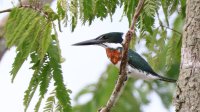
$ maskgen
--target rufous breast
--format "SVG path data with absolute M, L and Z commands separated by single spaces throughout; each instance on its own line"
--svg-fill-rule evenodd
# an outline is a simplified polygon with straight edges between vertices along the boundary
M 121 59 L 121 51 L 118 49 L 114 49 L 106 48 L 106 50 L 107 56 L 114 65 L 118 63 Z

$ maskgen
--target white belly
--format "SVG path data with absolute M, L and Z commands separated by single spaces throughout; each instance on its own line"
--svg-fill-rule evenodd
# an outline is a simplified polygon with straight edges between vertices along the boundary
M 159 78 L 153 75 L 143 71 L 136 69 L 133 68 L 129 65 L 127 65 L 127 75 L 130 77 L 137 78 L 145 80 L 150 80 L 159 79 Z M 120 67 L 120 62 L 115 65 L 119 70 Z

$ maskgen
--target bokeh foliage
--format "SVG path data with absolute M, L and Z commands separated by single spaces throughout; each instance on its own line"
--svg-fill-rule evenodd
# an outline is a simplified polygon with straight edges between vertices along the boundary
M 135 46 L 142 45 L 139 43 L 145 41 L 145 45 L 143 49 L 147 49 L 142 54 L 147 60 L 156 72 L 168 77 L 176 79 L 178 78 L 180 62 L 180 55 L 182 36 L 182 28 L 184 23 L 185 13 L 185 1 L 173 0 L 146 0 L 145 5 L 139 19 L 137 23 L 137 34 L 133 38 L 131 48 L 135 50 Z M 168 110 L 172 104 L 172 98 L 175 88 L 175 84 L 171 84 L 163 82 L 158 81 L 154 81 L 150 82 L 132 79 L 128 79 L 128 83 L 123 92 L 122 95 L 112 111 L 115 112 L 138 112 L 142 111 L 142 106 L 149 103 L 149 98 L 150 93 L 155 92 L 160 97 L 162 102 Z M 105 105 L 114 87 L 115 82 L 117 78 L 118 73 L 116 69 L 113 65 L 108 65 L 107 70 L 103 73 L 101 77 L 97 83 L 86 86 L 76 97 L 77 105 L 73 108 L 74 112 L 80 112 L 81 110 L 88 111 L 95 111 L 102 106 Z M 138 2 L 137 0 L 126 0 L 116 2 L 117 5 L 121 7 L 124 11 L 123 15 L 127 17 L 129 21 L 129 24 L 131 24 L 131 20 L 136 7 Z M 91 100 L 83 104 L 79 104 L 79 98 L 87 94 L 93 95 L 92 96 Z M 107 6 L 106 4 L 103 6 L 105 10 Z M 162 16 L 165 19 L 161 19 Z
M 69 95 L 70 91 L 65 87 L 62 76 L 61 64 L 62 60 L 60 52 L 59 43 L 57 36 L 57 30 L 61 30 L 61 20 L 66 26 L 70 26 L 72 31 L 74 31 L 78 22 L 81 22 L 83 25 L 88 24 L 90 25 L 95 19 L 99 19 L 103 21 L 106 17 L 110 17 L 111 19 L 117 8 L 121 8 L 123 11 L 123 16 L 127 17 L 130 25 L 138 0 L 57 0 L 57 9 L 55 13 L 49 5 L 44 5 L 41 9 L 37 7 L 40 0 L 29 0 L 32 6 L 28 7 L 15 7 L 11 12 L 5 30 L 5 34 L 8 47 L 17 46 L 17 54 L 11 73 L 13 81 L 24 61 L 29 57 L 31 57 L 32 69 L 34 72 L 28 88 L 25 94 L 24 100 L 25 110 L 26 110 L 38 86 L 40 91 L 40 96 L 34 110 L 38 111 L 42 100 L 47 92 L 52 79 L 53 79 L 55 88 L 48 98 L 45 106 L 44 111 L 61 111 L 66 112 L 71 111 L 70 100 Z M 185 16 L 185 12 L 186 0 L 145 0 L 145 3 L 136 26 L 137 32 L 132 42 L 131 48 L 135 50 L 135 46 L 140 45 L 140 42 L 145 41 L 145 47 L 146 51 L 143 55 L 157 72 L 164 75 L 173 78 L 178 78 L 180 59 L 180 53 L 182 29 Z M 115 112 L 120 112 L 124 111 L 129 112 L 140 112 L 142 106 L 149 103 L 149 99 L 147 98 L 152 91 L 158 94 L 166 108 L 170 107 L 175 86 L 167 83 L 155 81 L 151 82 L 141 81 L 142 80 L 129 79 L 126 87 L 115 107 L 112 111 Z M 117 79 L 118 71 L 114 66 L 110 65 L 102 75 L 97 83 L 89 85 L 84 88 L 80 92 L 75 99 L 77 103 L 81 96 L 88 94 L 92 94 L 92 99 L 82 105 L 78 103 L 71 109 L 75 112 L 90 112 L 97 111 L 102 106 L 106 104 L 106 102 L 110 95 Z M 58 22 L 59 28 L 56 30 L 55 22 Z M 164 20 L 160 18 L 164 16 Z M 170 30 L 172 28 L 177 31 Z

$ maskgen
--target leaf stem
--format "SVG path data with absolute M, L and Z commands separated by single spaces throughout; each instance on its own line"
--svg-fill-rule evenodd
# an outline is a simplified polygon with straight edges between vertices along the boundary
M 11 9 L 7 9 L 0 11 L 0 13 L 11 12 L 13 8 L 9 8 Z
M 41 14 L 47 19 L 48 19 L 48 13 L 44 11 L 40 8 L 38 8 L 34 6 L 30 5 L 21 5 L 17 7 L 20 8 L 29 8 L 34 10 Z M 7 9 L 0 11 L 0 15 L 2 13 L 8 12 L 11 12 L 14 8 L 11 8 Z
M 182 35 L 183 34 L 178 31 L 172 28 L 171 28 L 167 26 L 161 25 L 158 27 L 163 27 L 170 30 L 175 32 L 182 36 Z

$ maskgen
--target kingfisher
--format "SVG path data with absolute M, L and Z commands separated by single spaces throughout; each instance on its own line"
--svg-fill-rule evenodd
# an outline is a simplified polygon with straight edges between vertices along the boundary
M 80 46 L 93 45 L 97 45 L 102 47 L 105 48 L 107 56 L 111 62 L 113 64 L 119 69 L 120 67 L 122 56 L 123 47 L 122 46 L 124 40 L 123 39 L 123 33 L 121 32 L 112 32 L 104 34 L 103 34 L 94 39 L 88 40 L 81 42 L 73 44 L 75 46 Z M 174 82 L 175 84 L 176 80 L 174 79 L 172 79 L 164 77 L 156 73 L 142 56 L 141 56 L 136 52 L 130 49 L 128 51 L 128 63 L 126 67 L 127 67 L 127 75 L 131 77 L 138 78 L 145 80 L 159 80 L 169 82 Z

